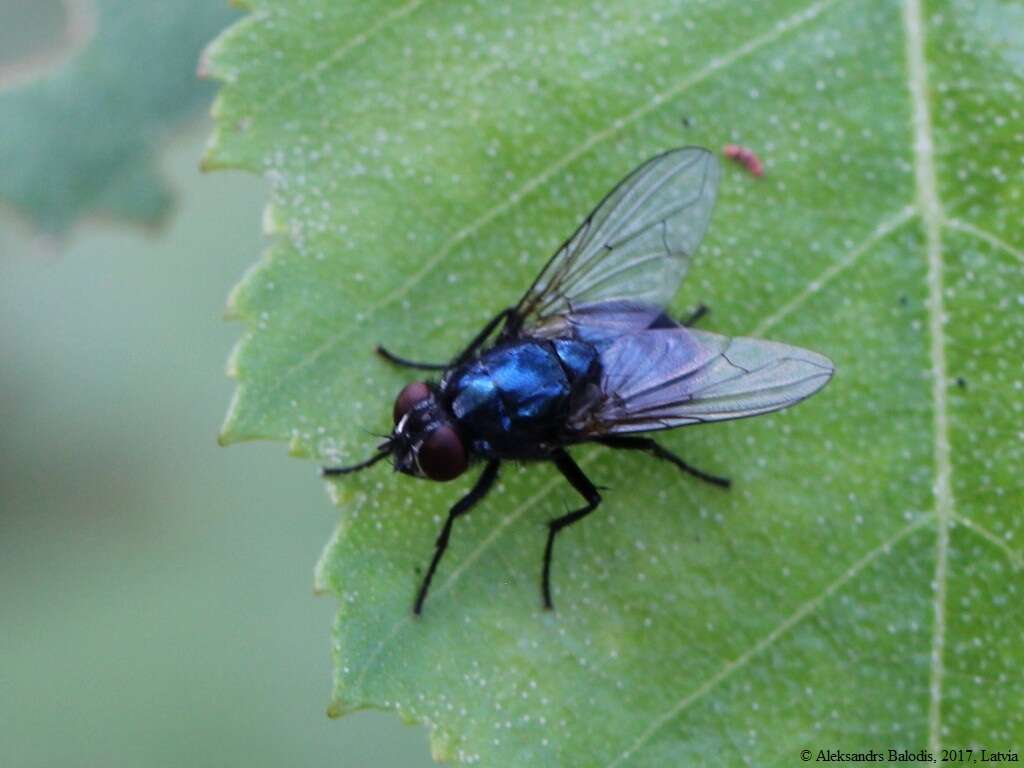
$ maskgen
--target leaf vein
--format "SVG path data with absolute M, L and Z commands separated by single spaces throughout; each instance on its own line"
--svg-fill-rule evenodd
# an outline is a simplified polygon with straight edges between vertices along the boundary
M 343 59 L 353 50 L 363 45 L 393 23 L 410 14 L 424 4 L 428 0 L 412 0 L 386 14 L 364 31 L 353 36 L 338 46 L 326 57 L 320 60 L 312 67 L 289 80 L 279 88 L 269 94 L 267 98 L 261 101 L 253 115 L 262 114 L 279 102 L 281 98 L 294 91 L 306 82 L 317 82 L 317 77 Z
M 436 599 L 453 587 L 467 569 L 483 555 L 508 528 L 530 510 L 560 482 L 565 482 L 560 476 L 551 479 L 509 514 L 504 517 L 473 550 L 469 553 L 440 585 L 432 591 L 431 597 Z M 414 621 L 411 615 L 406 615 L 392 627 L 385 638 L 381 640 L 368 658 L 355 682 L 355 687 L 360 687 L 376 660 L 398 635 Z M 592 451 L 577 462 L 582 466 L 586 466 L 596 453 Z
M 655 734 L 686 710 L 716 688 L 733 674 L 744 667 L 805 618 L 813 613 L 829 598 L 907 536 L 935 518 L 933 514 L 925 513 L 861 557 L 819 593 L 802 604 L 746 651 L 731 661 L 727 662 L 714 674 L 651 723 L 628 748 L 618 755 L 606 768 L 617 768 L 621 765 L 653 738 Z
M 984 526 L 955 512 L 952 519 L 962 526 L 972 531 L 991 544 L 1005 555 L 1015 569 L 1024 569 L 1024 555 L 1011 548 L 1006 541 Z
M 949 228 L 966 233 L 978 238 L 1024 262 L 1024 251 L 1015 248 L 1000 238 L 984 229 L 978 227 L 960 219 L 952 218 L 954 219 L 948 219 L 944 222 Z
M 829 266 L 816 277 L 806 284 L 803 290 L 776 311 L 761 321 L 754 329 L 753 335 L 758 336 L 762 335 L 798 309 L 812 297 L 858 261 L 861 256 L 898 229 L 915 215 L 917 209 L 913 206 L 906 206 L 899 212 L 888 217 L 878 224 L 870 235 L 841 258 Z
M 931 653 L 931 671 L 928 727 L 930 751 L 937 753 L 941 747 L 941 714 L 946 611 L 949 528 L 954 511 L 950 438 L 948 419 L 946 361 L 944 327 L 942 229 L 945 218 L 939 192 L 935 163 L 935 151 L 929 100 L 928 69 L 926 59 L 926 22 L 921 0 L 905 0 L 903 10 L 909 91 L 913 110 L 914 158 L 916 193 L 925 232 L 927 264 L 927 278 L 933 411 L 933 459 L 935 467 L 934 493 L 937 528 L 933 608 L 934 614 Z

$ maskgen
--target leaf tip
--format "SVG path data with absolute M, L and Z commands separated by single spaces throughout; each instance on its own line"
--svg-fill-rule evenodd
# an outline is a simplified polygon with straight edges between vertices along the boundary
M 432 759 L 436 762 L 441 763 L 447 763 L 452 761 L 455 756 L 452 740 L 449 734 L 436 727 L 432 727 L 429 732 L 429 742 Z
M 331 719 L 338 719 L 348 714 L 354 710 L 348 707 L 338 698 L 333 698 L 326 708 L 326 716 Z
M 212 75 L 209 58 L 210 46 L 206 46 L 200 54 L 196 67 L 196 76 L 200 79 L 206 80 L 211 78 Z
M 349 527 L 343 517 L 337 524 L 331 536 L 324 547 L 314 569 L 314 594 L 321 596 L 329 594 L 337 594 L 337 590 L 332 582 L 331 571 L 332 555 L 340 546 L 345 534 Z
M 215 147 L 211 144 L 206 147 L 199 163 L 199 170 L 204 173 L 207 173 L 219 170 L 223 170 L 225 166 L 219 162 L 215 155 Z
M 237 415 L 239 408 L 241 387 L 236 387 L 231 399 L 228 410 L 217 436 L 217 442 L 219 446 L 224 447 L 240 442 L 243 438 L 238 432 L 236 427 L 237 421 Z
M 292 435 L 288 445 L 288 455 L 294 458 L 314 458 L 308 446 L 300 434 L 296 431 Z
M 261 224 L 265 237 L 273 237 L 287 232 L 287 225 L 284 220 L 284 218 L 273 204 L 269 204 L 264 207 Z
M 216 113 L 215 105 L 210 112 L 213 122 L 213 127 L 208 138 L 199 162 L 199 168 L 203 173 L 230 169 L 232 164 L 224 157 L 221 149 L 222 145 L 222 130 L 221 121 Z

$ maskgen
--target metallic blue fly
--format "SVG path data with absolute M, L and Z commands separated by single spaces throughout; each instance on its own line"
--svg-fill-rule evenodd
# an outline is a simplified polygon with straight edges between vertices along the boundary
M 817 353 L 775 342 L 723 336 L 690 328 L 704 308 L 684 322 L 675 322 L 665 313 L 709 224 L 720 177 L 716 157 L 704 148 L 684 147 L 651 158 L 619 183 L 554 255 L 519 302 L 499 312 L 452 362 L 441 365 L 412 362 L 378 347 L 378 353 L 391 362 L 405 367 L 442 371 L 439 381 L 409 383 L 399 394 L 394 405 L 394 430 L 372 458 L 353 466 L 323 469 L 326 476 L 362 470 L 389 456 L 398 472 L 444 482 L 460 476 L 474 460 L 486 463 L 473 488 L 452 507 L 437 540 L 433 558 L 421 584 L 413 609 L 419 615 L 456 519 L 467 512 L 493 488 L 502 460 L 551 461 L 586 502 L 585 506 L 550 521 L 542 568 L 543 606 L 552 608 L 550 577 L 553 545 L 558 532 L 589 515 L 601 502 L 601 494 L 566 451 L 568 446 L 594 441 L 614 449 L 641 450 L 709 483 L 728 488 L 729 481 L 697 470 L 650 438 L 633 434 L 774 412 L 799 402 L 826 385 L 834 370 L 831 361 Z

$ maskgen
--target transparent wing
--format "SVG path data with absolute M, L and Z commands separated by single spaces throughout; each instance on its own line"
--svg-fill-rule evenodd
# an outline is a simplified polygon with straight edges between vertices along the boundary
M 708 226 L 718 186 L 719 168 L 716 157 L 705 148 L 685 147 L 658 155 L 637 168 L 614 188 L 551 259 L 516 307 L 516 330 L 523 329 L 532 336 L 563 336 L 569 325 L 585 323 L 612 312 L 631 329 L 645 328 L 672 299 Z
M 582 434 L 624 433 L 665 429 L 691 424 L 736 419 L 775 411 L 796 404 L 822 388 L 830 379 L 835 368 L 828 358 L 810 351 L 780 343 L 748 338 L 735 338 L 679 327 L 644 330 L 619 337 L 602 352 L 603 375 L 599 395 L 577 411 L 571 426 Z

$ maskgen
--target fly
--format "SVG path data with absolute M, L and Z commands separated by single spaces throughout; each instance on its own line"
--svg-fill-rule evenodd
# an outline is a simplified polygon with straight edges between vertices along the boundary
M 394 401 L 392 433 L 372 457 L 358 464 L 322 470 L 333 477 L 365 469 L 390 456 L 397 472 L 441 482 L 453 480 L 478 461 L 485 464 L 472 489 L 451 507 L 412 608 L 420 615 L 432 580 L 447 547 L 454 522 L 481 501 L 494 486 L 503 460 L 550 461 L 585 501 L 582 507 L 549 521 L 541 575 L 542 605 L 551 610 L 551 564 L 556 534 L 591 514 L 603 501 L 598 489 L 566 450 L 581 443 L 598 443 L 613 449 L 644 452 L 706 482 L 728 488 L 729 481 L 693 467 L 643 433 L 765 414 L 793 405 L 821 389 L 833 375 L 833 363 L 821 354 L 776 342 L 718 335 L 691 327 L 704 308 L 682 323 L 665 313 L 710 222 L 720 175 L 717 159 L 706 149 L 686 146 L 657 155 L 633 171 L 607 195 L 549 261 L 518 303 L 499 311 L 458 355 L 445 365 L 410 361 L 378 346 L 379 355 L 402 367 L 441 372 L 438 379 L 407 384 Z

